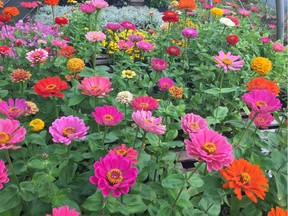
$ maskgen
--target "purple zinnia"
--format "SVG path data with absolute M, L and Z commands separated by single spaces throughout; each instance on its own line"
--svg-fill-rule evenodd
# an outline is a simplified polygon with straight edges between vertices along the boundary
M 11 98 L 9 98 L 8 100 L 8 104 L 6 101 L 1 101 L 0 104 L 0 113 L 10 119 L 16 119 L 25 114 L 29 111 L 30 108 L 27 104 L 25 99 L 21 99 L 17 98 L 15 100 Z
M 193 28 L 186 28 L 182 30 L 181 33 L 184 37 L 191 38 L 196 38 L 198 36 L 198 32 Z

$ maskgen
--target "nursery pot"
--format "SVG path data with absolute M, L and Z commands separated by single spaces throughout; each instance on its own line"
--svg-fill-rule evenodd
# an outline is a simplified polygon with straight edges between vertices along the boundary
M 130 5 L 133 6 L 144 6 L 144 0 L 130 0 Z

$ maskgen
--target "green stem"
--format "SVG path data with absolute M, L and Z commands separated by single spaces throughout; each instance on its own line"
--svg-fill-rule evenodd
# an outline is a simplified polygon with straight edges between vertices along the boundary
M 54 97 L 53 100 L 55 112 L 55 117 L 58 118 L 59 114 L 58 115 L 57 101 L 56 97 Z
M 150 88 L 149 94 L 152 94 L 153 90 L 153 88 L 157 79 L 158 75 L 158 72 L 155 71 L 156 74 L 155 75 L 153 81 L 152 79 L 152 84 Z
M 137 126 L 136 133 L 133 145 L 133 147 L 134 149 L 136 144 L 137 138 L 137 136 L 139 132 L 139 126 Z
M 22 98 L 24 91 L 24 86 L 23 82 L 18 83 L 20 84 L 20 95 Z
M 92 60 L 92 64 L 94 71 L 96 67 L 96 63 L 97 51 L 97 42 L 94 42 L 93 51 L 94 51 L 92 57 L 93 58 Z
M 221 101 L 221 92 L 223 84 L 224 74 L 223 72 L 219 72 L 221 73 L 220 76 L 221 81 L 220 79 L 220 85 L 219 87 L 220 91 L 218 95 L 218 99 L 216 111 L 215 115 L 215 119 L 217 120 L 218 112 Z M 216 121 L 214 125 L 214 131 L 216 126 Z
M 103 126 L 105 127 L 104 132 L 102 143 L 102 147 L 104 148 L 105 144 L 105 139 L 107 134 L 108 128 L 107 126 Z
M 145 130 L 142 138 L 142 143 L 141 147 L 139 151 L 138 158 L 139 159 L 142 151 L 144 148 L 145 142 L 145 138 L 147 133 Z
M 55 19 L 54 6 L 51 6 L 52 12 L 52 18 L 53 20 L 52 19 L 53 25 L 55 23 Z

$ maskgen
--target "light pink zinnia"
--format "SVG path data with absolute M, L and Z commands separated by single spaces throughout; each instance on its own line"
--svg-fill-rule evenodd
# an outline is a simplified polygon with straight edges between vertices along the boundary
M 111 154 L 119 155 L 123 155 L 121 156 L 125 157 L 131 160 L 132 164 L 136 164 L 138 163 L 137 158 L 138 160 L 138 152 L 134 149 L 131 147 L 127 148 L 125 144 L 121 144 L 121 145 L 116 147 L 108 152 Z
M 263 89 L 264 90 L 253 90 L 247 93 L 246 93 L 242 96 L 242 100 L 254 111 L 258 113 L 271 113 L 277 110 L 281 109 L 282 105 L 279 99 L 275 97 L 277 96 L 276 95 L 268 91 Z
M 153 70 L 160 72 L 167 69 L 168 65 L 168 64 L 169 63 L 164 60 L 159 58 L 155 58 L 151 60 L 151 66 Z
M 190 156 L 200 161 L 205 161 L 207 165 L 207 171 L 210 172 L 214 170 L 218 171 L 220 169 L 224 166 L 231 164 L 234 159 L 232 145 L 228 143 L 225 137 L 218 133 L 212 130 L 200 130 L 196 135 L 189 138 L 193 141 L 188 140 L 184 140 L 189 157 Z
M 123 28 L 120 24 L 116 23 L 109 23 L 107 24 L 106 25 L 106 29 L 108 29 L 112 31 L 117 31 Z
M 184 28 L 181 32 L 181 33 L 184 37 L 191 38 L 196 38 L 198 36 L 198 32 L 193 28 Z
M 132 23 L 128 21 L 125 21 L 119 24 L 124 28 L 128 30 L 134 30 L 132 31 L 136 30 L 136 26 Z
M 153 45 L 150 43 L 146 41 L 143 40 L 136 43 L 137 48 L 138 48 L 146 52 L 151 51 L 153 49 Z
M 16 119 L 26 114 L 30 109 L 30 108 L 27 104 L 25 99 L 16 98 L 15 101 L 11 98 L 10 99 L 9 97 L 8 102 L 4 101 L 1 101 L 0 104 L 0 113 L 10 119 Z
M 83 120 L 77 117 L 71 115 L 69 116 L 62 116 L 61 118 L 57 118 L 52 124 L 49 128 L 49 132 L 52 136 L 53 138 L 53 142 L 58 143 L 62 143 L 66 145 L 72 144 L 70 143 L 73 141 L 78 139 L 82 139 L 81 140 L 86 138 L 87 130 L 88 132 L 89 127 L 86 127 L 86 126 Z
M 33 9 L 37 7 L 38 6 L 38 2 L 36 1 L 32 1 L 34 2 L 20 2 L 20 6 L 25 8 L 28 9 Z
M 10 182 L 9 181 L 8 174 L 8 169 L 7 169 L 3 160 L 0 160 L 0 189 L 4 188 L 3 187 L 3 184 L 6 183 Z M 1 134 L 0 136 L 1 138 Z M 0 145 L 1 147 L 1 143 Z
M 260 40 L 264 43 L 270 43 L 271 39 L 270 41 L 270 38 L 266 37 L 261 37 Z
M 93 76 L 95 77 L 84 78 L 81 82 L 81 86 L 78 86 L 78 89 L 80 89 L 82 94 L 92 96 L 106 97 L 108 95 L 105 95 L 113 90 L 111 87 L 112 84 L 109 79 L 110 78 L 98 76 Z
M 229 52 L 226 54 L 221 50 L 217 53 L 219 53 L 219 56 L 213 56 L 213 57 L 216 61 L 217 65 L 216 66 L 220 68 L 223 67 L 225 73 L 226 73 L 228 69 L 233 71 L 240 70 L 244 64 L 244 60 L 236 61 L 237 60 L 242 56 L 238 55 L 238 56 L 231 55 L 231 52 Z
M 0 150 L 7 149 L 17 149 L 22 147 L 20 146 L 15 146 L 14 144 L 22 142 L 25 138 L 26 133 L 26 129 L 24 127 L 20 127 L 19 129 L 20 123 L 20 122 L 16 120 L 4 119 L 0 119 Z
M 120 40 L 116 43 L 118 44 L 120 50 L 125 50 L 129 49 L 133 47 L 133 42 L 129 40 Z
M 159 106 L 157 100 L 152 97 L 148 96 L 143 96 L 139 97 L 135 97 L 130 103 L 134 110 L 141 110 L 148 111 L 152 111 L 158 108 Z
M 196 135 L 200 130 L 206 130 L 208 129 L 208 125 L 205 119 L 200 116 L 193 113 L 187 113 L 189 114 L 185 114 L 185 116 L 181 118 L 181 126 L 184 132 L 189 133 L 189 134 L 192 133 L 192 135 Z
M 104 40 L 106 37 L 107 36 L 103 33 L 99 31 L 89 31 L 91 32 L 87 32 L 85 36 L 88 41 L 92 42 L 96 42 Z
M 174 81 L 170 78 L 164 77 L 165 78 L 160 78 L 158 81 L 158 86 L 160 90 L 161 91 L 168 90 L 174 85 Z
M 98 161 L 94 163 L 94 175 L 90 177 L 90 183 L 97 185 L 97 190 L 102 190 L 102 194 L 106 197 L 109 196 L 112 190 L 112 196 L 117 197 L 121 196 L 123 194 L 127 194 L 132 186 L 136 183 L 136 179 L 138 174 L 138 170 L 136 167 L 132 167 L 132 163 L 130 159 L 127 158 L 120 155 L 108 154 L 103 158 L 101 157 L 99 163 Z
M 138 42 L 143 40 L 145 38 L 143 36 L 134 34 L 132 34 L 128 36 L 128 39 L 132 41 L 133 42 Z
M 54 208 L 52 210 L 52 215 L 48 214 L 45 215 L 47 216 L 80 216 L 80 213 L 78 212 L 74 209 L 69 209 L 69 206 L 60 206 L 62 207 Z
M 268 24 L 268 27 L 271 29 L 276 29 L 277 25 L 273 24 Z
M 79 8 L 80 10 L 87 14 L 91 14 L 95 12 L 96 11 L 96 7 L 93 5 L 89 3 L 83 3 L 85 4 L 81 4 Z
M 166 130 L 166 126 L 161 124 L 162 122 L 162 118 L 156 118 L 152 116 L 152 112 L 148 111 L 140 110 L 137 111 L 132 113 L 132 118 L 138 126 L 147 132 L 151 132 L 157 134 L 164 134 Z
M 123 117 L 123 113 L 120 111 L 114 106 L 109 106 L 105 105 L 102 107 L 96 107 L 94 112 L 92 112 L 92 114 L 94 117 L 96 122 L 101 125 L 108 126 L 115 126 L 119 123 L 120 123 Z
M 109 6 L 109 5 L 106 1 L 102 0 L 92 0 L 90 1 L 92 5 L 96 7 L 96 9 L 103 9 Z
M 26 55 L 26 59 L 32 63 L 32 64 L 41 63 L 45 62 L 47 60 L 48 56 L 48 52 L 44 49 L 39 48 L 39 49 L 34 50 L 27 53 Z
M 247 17 L 250 16 L 251 11 L 244 9 L 239 9 L 239 14 Z
M 62 40 L 54 39 L 56 40 L 52 40 L 51 42 L 53 46 L 57 46 L 63 48 L 67 46 L 67 42 Z
M 263 129 L 268 129 L 268 126 L 274 121 L 274 117 L 269 113 L 263 113 L 265 114 L 259 113 L 254 120 L 254 124 L 258 127 L 261 127 Z M 249 114 L 249 118 L 252 119 L 256 113 L 253 111 Z
M 276 42 L 272 44 L 272 49 L 276 52 L 284 52 L 285 50 L 285 46 L 283 44 Z

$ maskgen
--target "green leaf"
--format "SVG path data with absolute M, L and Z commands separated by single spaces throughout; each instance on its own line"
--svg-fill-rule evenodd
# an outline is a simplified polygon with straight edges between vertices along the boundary
M 148 211 L 150 216 L 156 216 L 159 211 L 159 209 L 163 209 L 163 208 L 168 206 L 170 205 L 166 200 L 160 199 L 156 199 L 154 202 L 150 203 L 148 207 Z
M 170 142 L 163 142 L 161 145 L 161 146 L 170 148 L 181 147 L 184 145 L 184 142 L 180 141 L 172 141 Z
M 7 86 L 5 85 L 11 84 L 11 83 L 5 80 L 0 80 L 0 87 Z
M 46 138 L 47 132 L 48 131 L 44 130 L 42 131 L 38 134 L 39 133 L 31 133 L 26 136 L 25 141 L 26 144 L 30 144 L 31 143 L 41 145 L 46 145 Z
M 203 186 L 204 183 L 200 176 L 196 174 L 192 175 L 194 176 L 191 176 L 189 180 L 188 179 L 188 184 L 189 182 L 190 186 L 195 187 L 199 187 Z M 188 171 L 187 176 L 189 176 L 189 172 Z
M 222 120 L 227 116 L 228 112 L 229 111 L 227 107 L 224 107 L 220 106 L 216 108 L 213 112 L 213 116 L 217 119 Z
M 27 164 L 28 167 L 31 168 L 39 170 L 44 170 L 48 163 L 48 161 L 46 160 L 44 160 L 40 158 L 33 158 L 29 160 Z
M 173 141 L 178 135 L 178 130 L 170 130 L 166 133 L 165 137 L 165 141 Z
M 185 184 L 185 176 L 184 178 L 183 174 L 172 174 L 166 177 L 166 178 L 162 180 L 162 186 L 165 188 L 171 188 L 169 189 L 178 188 L 182 188 Z
M 20 194 L 17 192 L 19 192 L 15 185 L 11 185 L 5 188 L 0 191 L 0 204 L 1 202 L 0 209 L 0 213 L 7 211 L 11 209 L 12 209 L 20 204 L 21 200 Z
M 32 181 L 27 181 L 25 182 L 21 182 L 20 185 L 21 191 L 20 189 L 20 194 L 23 200 L 27 201 L 31 201 L 37 198 L 38 196 L 37 191 Z
M 240 216 L 262 216 L 262 211 L 256 207 L 253 203 L 250 203 L 248 206 L 241 211 Z
M 0 90 L 0 98 L 2 98 L 6 97 L 9 93 L 9 91 L 7 90 Z
M 144 212 L 147 208 L 147 207 L 143 201 L 141 196 L 140 195 L 136 195 L 128 194 L 123 196 L 123 205 L 120 206 L 119 209 L 120 212 L 125 215 L 140 213 Z
M 103 196 L 101 191 L 99 190 L 97 190 L 96 193 L 95 193 L 87 198 L 84 202 L 82 206 L 85 209 L 93 212 L 94 211 L 98 211 L 104 208 L 105 206 L 105 202 L 103 200 Z
M 280 200 L 285 199 L 287 195 L 287 174 L 283 173 L 280 173 L 276 174 L 275 172 L 275 178 L 277 190 L 277 198 Z M 288 164 L 284 165 L 287 166 L 287 165 Z
M 113 214 L 114 213 L 119 212 L 119 207 L 121 204 L 119 200 L 112 196 L 108 196 L 106 199 L 106 208 L 109 212 Z
M 235 87 L 227 88 L 223 88 L 221 89 L 221 93 L 228 93 L 233 92 L 239 89 L 239 87 L 237 86 L 233 86 Z
M 170 206 L 165 206 L 164 208 L 160 209 L 158 213 L 157 212 L 157 216 L 166 216 L 170 215 L 173 216 L 171 215 L 176 216 L 182 216 L 182 215 L 177 209 L 172 207 L 173 206 L 168 205 Z
M 83 95 L 79 95 L 75 94 L 73 96 L 69 98 L 68 106 L 74 106 L 79 104 L 83 101 L 85 97 Z
M 153 133 L 147 133 L 145 138 L 147 138 L 150 144 L 154 146 L 158 145 L 159 141 L 159 139 L 158 135 L 157 135 Z
M 210 89 L 204 90 L 204 93 L 215 95 L 221 93 L 220 88 L 214 88 Z

